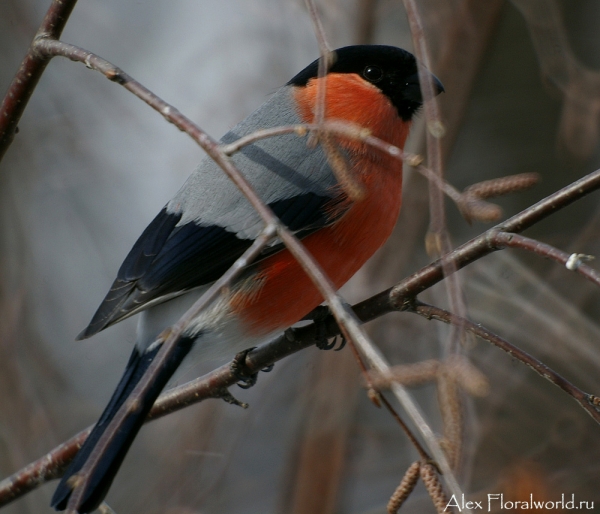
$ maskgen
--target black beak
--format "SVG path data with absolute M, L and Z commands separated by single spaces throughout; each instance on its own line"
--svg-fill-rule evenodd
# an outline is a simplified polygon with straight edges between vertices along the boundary
M 420 103 L 423 101 L 419 84 L 419 80 L 418 73 L 415 73 L 408 78 L 402 91 L 405 99 Z M 439 79 L 433 74 L 429 73 L 430 78 L 433 82 L 434 91 L 436 96 L 441 93 L 445 91 L 443 85 Z
M 436 96 L 445 91 L 444 87 L 440 80 L 434 75 L 432 74 L 433 83 Z

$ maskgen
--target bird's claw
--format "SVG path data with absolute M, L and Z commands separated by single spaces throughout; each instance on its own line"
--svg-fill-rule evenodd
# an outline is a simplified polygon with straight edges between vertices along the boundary
M 254 386 L 257 382 L 258 373 L 257 373 L 250 375 L 241 379 L 237 382 L 238 387 L 242 388 L 243 389 L 248 389 Z
M 318 339 L 316 343 L 316 347 L 321 350 L 331 350 L 338 351 L 342 350 L 345 346 L 347 341 L 343 335 L 341 335 L 333 338 L 331 343 L 328 342 L 328 339 L 324 338 L 322 339 Z
M 347 342 L 347 341 L 344 335 L 342 333 L 339 337 L 340 342 L 337 348 L 334 349 L 334 351 L 338 351 L 342 350 L 345 346 Z M 334 342 L 337 342 L 337 336 L 336 339 L 335 338 Z
M 336 338 L 333 338 L 331 344 L 327 338 L 322 336 L 320 337 L 319 338 L 320 334 L 317 334 L 317 338 L 316 347 L 321 350 L 327 350 L 325 351 L 332 350 L 336 345 Z
M 230 366 L 231 372 L 238 380 L 237 385 L 243 389 L 248 389 L 255 385 L 258 377 L 258 373 L 252 373 L 250 372 L 246 363 L 246 358 L 249 352 L 250 352 L 256 347 L 251 347 L 236 354 Z M 269 372 L 274 368 L 274 363 L 260 370 L 264 372 Z
M 340 341 L 339 346 L 337 337 L 334 338 L 330 344 L 327 334 L 327 329 L 325 320 L 329 317 L 331 313 L 329 308 L 325 306 L 319 306 L 308 314 L 305 319 L 310 319 L 314 322 L 316 330 L 315 340 L 316 338 L 316 347 L 321 350 L 329 350 L 340 351 L 346 344 L 346 340 L 344 336 L 340 334 Z
M 248 369 L 246 362 L 246 358 L 249 352 L 253 350 L 256 347 L 252 347 L 237 353 L 231 363 L 230 369 L 235 378 L 238 380 L 237 385 L 243 389 L 248 389 L 256 384 L 258 373 L 251 373 Z

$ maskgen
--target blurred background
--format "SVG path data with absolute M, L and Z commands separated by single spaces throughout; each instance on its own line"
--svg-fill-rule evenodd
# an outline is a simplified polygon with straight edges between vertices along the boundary
M 82 66 L 57 58 L 50 63 L 21 121 L 19 133 L 0 166 L 0 474 L 3 479 L 97 419 L 119 378 L 134 341 L 135 319 L 126 321 L 84 342 L 73 342 L 105 295 L 122 260 L 141 231 L 181 185 L 203 155 L 198 147 L 130 93 Z M 390 416 L 367 401 L 356 364 L 348 350 L 336 354 L 310 348 L 278 364 L 249 391 L 232 391 L 251 406 L 246 411 L 213 399 L 147 425 L 139 435 L 106 500 L 117 512 L 220 513 L 384 513 L 387 501 L 416 454 Z M 500 199 L 506 218 L 600 166 L 599 137 L 600 89 L 600 3 L 594 0 L 419 0 L 434 72 L 447 88 L 440 101 L 447 133 L 442 143 L 448 180 L 460 189 L 478 181 L 523 172 L 539 172 L 543 179 L 534 189 Z M 263 102 L 273 91 L 319 55 L 310 21 L 302 0 L 79 1 L 62 37 L 113 62 L 218 137 Z M 512 499 L 575 497 L 600 504 L 600 427 L 561 391 L 486 342 L 468 340 L 468 355 L 490 382 L 489 395 L 474 399 L 462 395 L 459 480 L 472 499 L 499 492 Z M 469 316 L 545 362 L 584 390 L 600 395 L 600 292 L 575 274 L 532 256 L 508 250 L 482 259 L 460 273 Z M 368 298 L 429 262 L 423 246 L 428 222 L 428 194 L 425 179 L 407 172 L 402 213 L 393 238 L 343 291 L 350 302 Z M 358 43 L 380 43 L 413 48 L 402 2 L 387 0 L 321 0 L 318 5 L 332 47 Z M 394 313 L 368 325 L 370 335 L 394 365 L 440 357 L 447 328 L 406 313 Z M 567 251 L 600 255 L 600 211 L 597 193 L 560 212 L 525 233 Z M 49 4 L 49 0 L 0 0 L 0 92 L 6 90 Z M 51 482 L 3 509 L 8 514 L 50 512 Z M 445 432 L 434 382 L 413 391 L 436 433 Z M 467 224 L 448 201 L 448 226 L 455 246 L 487 229 L 482 223 Z M 401 512 L 435 512 L 424 488 L 420 484 Z M 427 302 L 446 305 L 446 287 L 441 284 L 422 296 Z M 422 118 L 409 140 L 408 150 L 423 152 Z M 207 371 L 210 365 L 194 363 L 180 382 Z

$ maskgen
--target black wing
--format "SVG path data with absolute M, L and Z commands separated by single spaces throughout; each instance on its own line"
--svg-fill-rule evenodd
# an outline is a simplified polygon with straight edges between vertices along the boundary
M 191 289 L 210 283 L 219 278 L 252 243 L 250 239 L 242 238 L 218 225 L 205 226 L 192 222 L 177 227 L 182 213 L 168 213 L 165 207 L 143 232 L 124 261 L 111 288 L 86 329 L 77 338 L 84 339 L 123 319 L 136 313 L 155 301 L 159 303 Z M 333 222 L 331 205 L 335 198 L 312 193 L 307 193 L 275 202 L 268 205 L 280 219 L 293 231 L 303 237 Z M 266 248 L 264 255 L 271 255 L 283 247 L 279 246 Z M 336 219 L 344 213 L 336 209 Z

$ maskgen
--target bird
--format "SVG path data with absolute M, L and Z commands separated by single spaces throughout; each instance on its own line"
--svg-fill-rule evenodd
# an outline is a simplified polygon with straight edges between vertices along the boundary
M 180 189 L 142 233 L 123 262 L 110 289 L 88 325 L 76 339 L 86 339 L 130 316 L 138 315 L 136 343 L 121 380 L 102 415 L 63 476 L 50 503 L 57 510 L 64 510 L 80 478 L 79 473 L 111 420 L 143 376 L 161 347 L 160 334 L 175 323 L 192 304 L 248 249 L 264 227 L 262 219 L 239 190 L 210 158 L 205 157 Z M 402 188 L 402 161 L 361 141 L 332 136 L 362 194 L 352 196 L 337 178 L 327 152 L 321 144 L 309 144 L 295 133 L 254 141 L 231 158 L 255 189 L 263 201 L 302 242 L 338 289 L 349 280 L 389 237 L 400 213 Z M 248 266 L 230 286 L 186 327 L 170 361 L 134 410 L 130 411 L 115 437 L 90 472 L 89 481 L 76 509 L 79 514 L 90 513 L 102 503 L 126 454 L 156 398 L 189 353 L 199 358 L 232 357 L 236 352 L 267 341 L 299 321 L 324 301 L 321 295 L 282 241 L 275 240 Z M 376 137 L 403 149 L 413 118 L 423 104 L 417 59 L 407 50 L 385 45 L 356 45 L 336 49 L 327 73 L 319 75 L 319 58 L 298 73 L 250 115 L 224 135 L 220 142 L 226 145 L 258 130 L 285 125 L 310 124 L 316 120 L 320 86 L 325 82 L 324 118 L 357 124 Z M 437 95 L 444 91 L 441 81 L 426 69 Z

